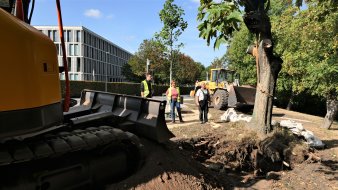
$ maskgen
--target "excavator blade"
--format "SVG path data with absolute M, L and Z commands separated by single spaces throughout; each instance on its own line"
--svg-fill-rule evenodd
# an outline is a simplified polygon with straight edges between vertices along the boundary
M 95 120 L 101 119 L 114 118 L 118 124 L 116 127 L 120 128 L 159 142 L 164 142 L 175 136 L 167 128 L 165 117 L 165 113 L 166 101 L 162 101 L 158 100 L 126 95 L 89 90 L 84 90 L 81 95 L 80 106 L 74 107 L 67 113 L 65 113 L 65 120 L 76 125 L 76 124 L 81 123 L 81 124 Z
M 249 86 L 233 86 L 233 84 L 230 88 L 229 93 L 229 98 L 228 105 L 229 107 L 246 106 L 254 106 L 255 100 L 256 90 L 257 89 Z

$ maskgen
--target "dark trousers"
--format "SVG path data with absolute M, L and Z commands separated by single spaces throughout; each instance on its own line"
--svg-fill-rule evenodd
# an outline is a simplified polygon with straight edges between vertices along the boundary
M 181 121 L 183 121 L 182 118 L 180 104 L 180 102 L 175 101 L 171 100 L 170 102 L 171 114 L 172 121 L 175 121 L 175 107 L 176 107 L 178 114 L 180 122 Z
M 203 103 L 205 102 L 201 101 L 199 103 L 198 109 L 199 107 L 199 117 L 200 121 L 208 122 L 208 103 Z

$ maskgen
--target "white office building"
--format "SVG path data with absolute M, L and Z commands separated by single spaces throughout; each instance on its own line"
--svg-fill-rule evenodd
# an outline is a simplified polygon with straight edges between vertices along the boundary
M 121 75 L 122 66 L 127 63 L 132 54 L 129 52 L 97 34 L 82 26 L 64 26 L 64 35 L 68 65 L 69 75 L 70 80 L 87 81 L 98 81 L 119 82 L 125 81 L 125 77 Z M 59 65 L 63 66 L 61 44 L 59 35 L 58 26 L 34 26 L 39 30 L 49 37 L 55 44 L 58 51 L 58 57 Z M 64 79 L 65 77 L 64 73 L 61 73 L 59 78 Z

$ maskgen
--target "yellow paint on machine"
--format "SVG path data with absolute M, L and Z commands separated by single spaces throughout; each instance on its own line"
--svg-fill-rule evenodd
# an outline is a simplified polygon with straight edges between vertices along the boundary
M 0 10 L 0 26 L 1 24 L 0 36 L 0 111 L 8 111 L 33 108 L 47 105 L 59 102 L 61 101 L 60 86 L 56 48 L 53 42 L 46 36 L 36 29 L 25 23 L 1 9 Z

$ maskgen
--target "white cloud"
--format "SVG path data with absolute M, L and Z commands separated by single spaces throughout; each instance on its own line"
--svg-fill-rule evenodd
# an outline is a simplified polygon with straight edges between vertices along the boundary
M 89 9 L 85 11 L 84 15 L 88 17 L 97 18 L 101 18 L 103 15 L 100 10 L 96 9 Z
M 113 19 L 115 16 L 112 14 L 108 14 L 110 15 L 106 16 L 107 19 Z

